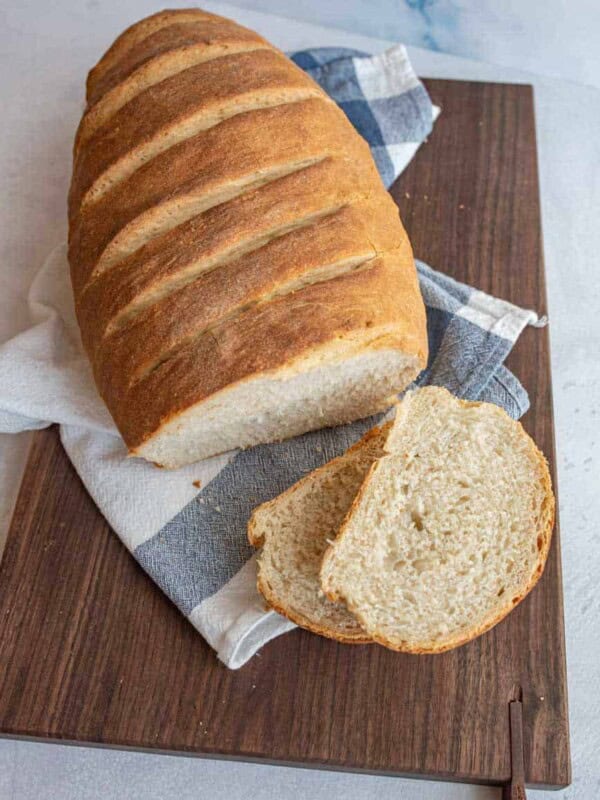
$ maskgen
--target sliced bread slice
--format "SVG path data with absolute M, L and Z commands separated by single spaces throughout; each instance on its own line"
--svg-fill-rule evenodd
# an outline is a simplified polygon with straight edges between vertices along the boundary
M 303 628 L 343 642 L 360 643 L 371 641 L 354 617 L 343 604 L 332 603 L 323 596 L 319 580 L 319 571 L 323 553 L 335 535 L 356 496 L 363 480 L 374 460 L 384 454 L 383 446 L 390 423 L 384 428 L 377 428 L 369 432 L 344 454 L 311 473 L 279 496 L 255 509 L 249 522 L 248 535 L 251 544 L 262 548 L 258 561 L 258 588 L 270 606 Z
M 430 387 L 406 394 L 384 446 L 388 454 L 374 462 L 335 542 L 326 550 L 321 569 L 321 586 L 331 601 L 343 600 L 369 635 L 377 642 L 399 651 L 418 653 L 439 653 L 469 641 L 498 623 L 533 587 L 542 573 L 549 548 L 554 517 L 554 502 L 547 462 L 521 426 L 495 405 L 460 401 L 443 389 Z

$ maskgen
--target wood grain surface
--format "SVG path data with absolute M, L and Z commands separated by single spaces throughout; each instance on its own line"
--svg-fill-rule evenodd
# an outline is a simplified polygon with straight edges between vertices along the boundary
M 233 673 L 222 666 L 200 637 L 138 567 L 99 514 L 62 450 L 56 429 L 36 432 L 0 571 L 0 732 L 4 735 L 153 750 L 479 782 L 502 783 L 510 778 L 509 702 L 522 688 L 525 773 L 528 784 L 564 787 L 570 779 L 563 616 L 559 540 L 556 532 L 546 571 L 536 590 L 504 621 L 480 639 L 437 657 L 398 655 L 376 646 L 344 646 L 298 630 L 269 643 L 246 667 Z M 418 256 L 437 268 L 486 291 L 544 313 L 545 298 L 532 93 L 530 87 L 427 80 L 433 100 L 444 108 L 431 137 L 392 190 Z M 528 329 L 508 361 L 530 393 L 531 407 L 523 423 L 554 466 L 552 403 L 547 330 Z

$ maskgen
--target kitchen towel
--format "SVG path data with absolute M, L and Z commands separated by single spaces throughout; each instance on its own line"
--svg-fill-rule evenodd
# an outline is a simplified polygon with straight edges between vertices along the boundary
M 295 626 L 275 612 L 266 610 L 257 592 L 255 559 L 246 537 L 246 522 L 255 506 L 279 494 L 309 471 L 337 456 L 378 421 L 380 417 L 306 434 L 285 442 L 259 446 L 242 452 L 232 452 L 174 471 L 159 470 L 140 460 L 127 458 L 125 447 L 95 388 L 88 362 L 83 352 L 73 308 L 65 245 L 61 245 L 51 254 L 35 278 L 28 294 L 33 326 L 0 347 L 0 432 L 18 432 L 58 423 L 64 448 L 98 507 L 134 557 L 231 668 L 238 668 L 269 640 Z M 502 364 L 526 324 L 539 324 L 536 314 L 467 287 L 417 261 L 420 284 L 427 309 L 430 359 L 417 384 L 442 384 L 461 397 L 496 402 L 518 419 L 528 407 L 528 395 L 515 377 Z M 389 186 L 402 171 L 430 131 L 437 112 L 410 65 L 404 48 L 399 46 L 373 58 L 350 50 L 328 48 L 299 52 L 292 56 L 341 106 L 369 144 L 385 184 Z

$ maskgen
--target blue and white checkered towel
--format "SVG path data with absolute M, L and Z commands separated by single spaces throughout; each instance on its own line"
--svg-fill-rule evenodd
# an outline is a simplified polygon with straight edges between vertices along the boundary
M 266 611 L 255 587 L 255 560 L 246 538 L 246 524 L 253 507 L 273 497 L 313 469 L 341 453 L 377 421 L 371 418 L 342 427 L 313 432 L 289 441 L 256 447 L 243 452 L 230 453 L 172 472 L 158 470 L 143 461 L 126 458 L 125 447 L 96 391 L 75 321 L 64 245 L 52 253 L 34 280 L 29 295 L 32 327 L 0 347 L 0 432 L 15 432 L 59 423 L 63 445 L 97 505 L 133 556 L 202 634 L 229 668 L 241 667 L 265 642 L 295 626 L 274 612 Z M 493 400 L 517 418 L 528 408 L 528 396 L 516 378 L 502 364 L 525 325 L 538 323 L 534 314 L 456 282 L 418 262 L 420 283 L 427 308 L 430 351 L 429 365 L 417 382 L 444 385 L 463 398 Z M 348 50 L 322 49 L 297 53 L 292 57 L 339 103 L 369 144 L 386 185 L 391 185 L 429 133 L 436 114 L 426 92 L 414 74 L 403 47 L 396 47 L 380 56 L 368 57 Z

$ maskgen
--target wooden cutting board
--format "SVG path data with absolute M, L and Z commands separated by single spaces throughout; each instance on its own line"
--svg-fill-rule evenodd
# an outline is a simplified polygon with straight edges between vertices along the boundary
M 55 429 L 36 432 L 0 570 L 0 733 L 10 736 L 361 771 L 502 784 L 510 775 L 508 703 L 521 688 L 523 697 L 523 735 L 526 778 L 529 784 L 560 787 L 570 782 L 565 655 L 559 539 L 557 529 L 545 574 L 536 589 L 503 623 L 469 645 L 438 656 L 398 655 L 376 646 L 343 646 L 299 630 L 271 642 L 244 668 L 234 673 L 222 666 L 201 638 L 143 573 L 99 514 L 67 459 Z M 434 132 L 392 190 L 418 256 L 435 267 L 481 289 L 543 313 L 546 305 L 541 240 L 532 89 L 527 86 L 427 80 L 433 100 L 444 109 Z M 548 457 L 555 477 L 551 386 L 547 330 L 527 329 L 507 363 L 528 389 L 532 405 L 523 422 Z

